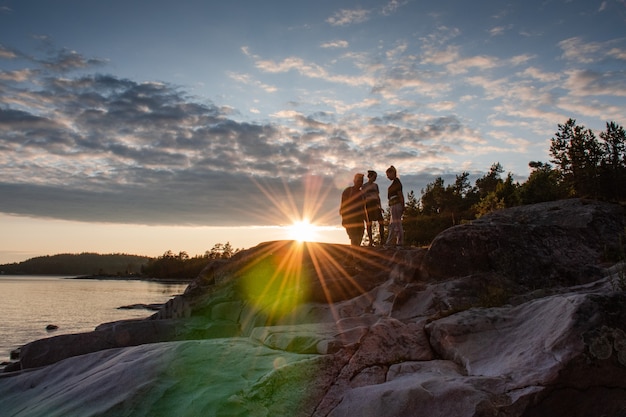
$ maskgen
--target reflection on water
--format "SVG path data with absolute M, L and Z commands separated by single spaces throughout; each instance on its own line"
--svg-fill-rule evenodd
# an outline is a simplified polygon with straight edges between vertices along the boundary
M 62 334 L 91 331 L 99 324 L 112 321 L 135 318 L 146 318 L 155 312 L 142 309 L 138 310 L 118 309 L 118 307 L 136 304 L 156 304 L 165 302 L 175 295 L 183 293 L 187 284 L 168 284 L 144 281 L 68 279 L 64 277 L 30 276 L 0 276 L 0 294 L 3 316 L 0 325 L 0 362 L 8 360 L 10 351 L 24 344 L 34 340 Z M 48 332 L 45 327 L 50 324 L 60 327 L 56 331 Z

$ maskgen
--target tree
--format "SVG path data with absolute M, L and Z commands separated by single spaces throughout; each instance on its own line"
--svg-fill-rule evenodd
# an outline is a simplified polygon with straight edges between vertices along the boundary
M 471 207 L 478 201 L 478 197 L 477 188 L 471 186 L 469 179 L 469 172 L 464 172 L 461 174 L 456 176 L 455 184 L 449 188 L 450 194 L 449 196 L 452 215 L 454 224 L 464 219 L 470 219 L 474 217 Z
M 476 191 L 471 185 L 469 179 L 469 172 L 464 171 L 462 174 L 456 176 L 455 185 L 452 187 L 453 193 L 461 198 L 467 198 Z
M 226 259 L 232 257 L 236 251 L 235 251 L 230 243 L 231 242 L 225 242 L 227 243 L 223 245 L 221 257 L 224 259 Z
M 608 198 L 614 200 L 626 197 L 626 133 L 623 127 L 618 125 L 614 122 L 606 122 L 606 131 L 600 133 L 600 138 L 602 142 L 600 145 L 603 152 L 601 164 L 601 179 L 603 194 Z
M 403 221 L 404 239 L 404 245 L 416 245 L 418 241 L 418 224 L 417 220 L 419 215 L 421 214 L 419 204 L 414 192 L 411 190 L 407 195 L 402 221 Z
M 500 209 L 515 206 L 520 204 L 519 191 L 519 184 L 513 182 L 512 174 L 508 173 L 506 179 L 502 181 L 500 174 L 504 171 L 500 163 L 496 163 L 491 166 L 490 172 L 484 176 L 476 180 L 476 185 L 480 199 L 473 207 L 476 217 L 479 217 L 490 212 Z
M 411 190 L 407 195 L 407 198 L 405 204 L 404 217 L 413 218 L 419 215 L 420 213 L 419 203 L 415 195 L 414 191 Z
M 444 180 L 439 176 L 431 183 L 427 184 L 426 189 L 421 189 L 421 213 L 409 222 L 405 230 L 405 243 L 417 245 L 428 244 L 438 234 L 447 228 L 456 224 L 465 214 L 464 209 L 469 208 L 466 198 L 473 194 L 473 189 L 469 183 L 469 173 L 464 173 L 457 177 L 454 185 L 445 186 Z
M 497 196 L 495 191 L 488 194 L 483 198 L 482 197 L 478 203 L 474 205 L 474 210 L 476 214 L 476 218 L 482 217 L 482 216 L 491 212 L 505 208 L 506 206 L 503 198 Z
M 498 185 L 503 182 L 500 176 L 504 171 L 500 163 L 498 162 L 492 165 L 489 172 L 485 175 L 483 177 L 479 178 L 475 182 L 479 198 L 481 199 L 486 197 L 490 193 L 495 192 Z
M 233 255 L 240 250 L 235 250 L 229 242 L 224 244 L 220 243 L 215 244 L 211 250 L 205 252 L 205 257 L 212 259 L 227 259 L 233 256 Z
M 501 183 L 497 185 L 496 190 L 496 194 L 502 198 L 506 207 L 512 207 L 520 205 L 519 188 L 519 184 L 513 182 L 513 178 L 511 173 L 509 172 L 505 180 Z
M 600 146 L 592 131 L 576 124 L 575 120 L 570 118 L 564 125 L 558 124 L 559 130 L 551 140 L 550 153 L 552 157 L 551 162 L 555 163 L 562 173 L 564 182 L 573 196 L 586 197 L 597 197 L 599 188 L 599 165 L 602 155 Z
M 521 185 L 520 190 L 520 204 L 531 204 L 561 199 L 566 196 L 566 191 L 562 185 L 561 178 L 561 174 L 558 170 L 554 170 L 550 164 L 536 161 L 530 161 L 529 166 L 532 170 L 526 182 Z
M 434 214 L 442 212 L 444 208 L 445 196 L 446 191 L 444 187 L 444 179 L 438 176 L 432 183 L 427 184 L 426 189 L 421 191 L 421 203 L 423 214 Z

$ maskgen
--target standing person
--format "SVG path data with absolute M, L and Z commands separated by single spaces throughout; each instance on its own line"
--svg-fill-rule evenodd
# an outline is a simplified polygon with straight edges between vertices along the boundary
M 385 245 L 392 246 L 401 246 L 403 243 L 403 235 L 402 218 L 405 202 L 403 194 L 402 184 L 397 176 L 397 169 L 392 165 L 386 171 L 387 178 L 392 181 L 392 182 L 388 189 L 388 198 L 391 215 L 389 230 L 389 235 Z
M 368 170 L 368 182 L 363 185 L 362 190 L 365 199 L 366 213 L 366 227 L 369 240 L 369 247 L 374 245 L 372 226 L 374 221 L 378 222 L 380 241 L 380 245 L 383 245 L 384 228 L 383 221 L 383 212 L 379 194 L 379 187 L 375 182 L 377 178 L 377 173 L 372 170 Z
M 361 189 L 364 179 L 364 174 L 357 173 L 354 177 L 353 182 L 353 186 L 347 188 L 343 191 L 341 199 L 340 212 L 342 219 L 342 223 L 351 241 L 351 245 L 360 246 L 363 237 L 364 227 L 364 223 L 366 216 L 363 195 Z

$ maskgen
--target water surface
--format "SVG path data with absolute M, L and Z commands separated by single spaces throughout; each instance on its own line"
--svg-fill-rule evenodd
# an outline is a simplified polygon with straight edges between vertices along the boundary
M 161 283 L 152 281 L 72 279 L 67 277 L 31 276 L 12 276 L 0 275 L 0 300 L 2 300 L 2 319 L 0 323 L 0 362 L 7 361 L 12 350 L 24 344 L 37 339 L 63 334 L 91 331 L 98 325 L 106 322 L 134 318 L 145 318 L 155 313 L 145 309 L 118 309 L 119 307 L 137 304 L 154 304 L 163 303 L 185 290 L 187 283 Z M 58 330 L 50 332 L 45 329 L 48 324 L 59 326 Z

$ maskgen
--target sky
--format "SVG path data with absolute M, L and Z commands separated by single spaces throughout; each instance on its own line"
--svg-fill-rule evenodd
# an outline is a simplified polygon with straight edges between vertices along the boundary
M 221 1 L 107 0 L 0 0 L 0 264 L 60 253 L 130 253 L 157 257 L 169 250 L 201 255 L 218 243 L 230 242 L 234 248 L 248 248 L 265 241 L 290 238 L 290 224 L 305 219 L 320 226 L 315 237 L 318 241 L 349 243 L 337 212 L 342 189 L 351 184 L 354 173 L 375 169 L 384 202 L 389 181 L 383 175 L 388 166 L 395 165 L 406 192 L 413 191 L 418 198 L 428 183 L 441 176 L 448 185 L 463 171 L 479 178 L 496 162 L 521 183 L 529 176 L 529 161 L 549 162 L 549 140 L 569 118 L 599 134 L 609 121 L 626 124 L 626 0 L 441 0 L 434 2 L 414 0 Z

